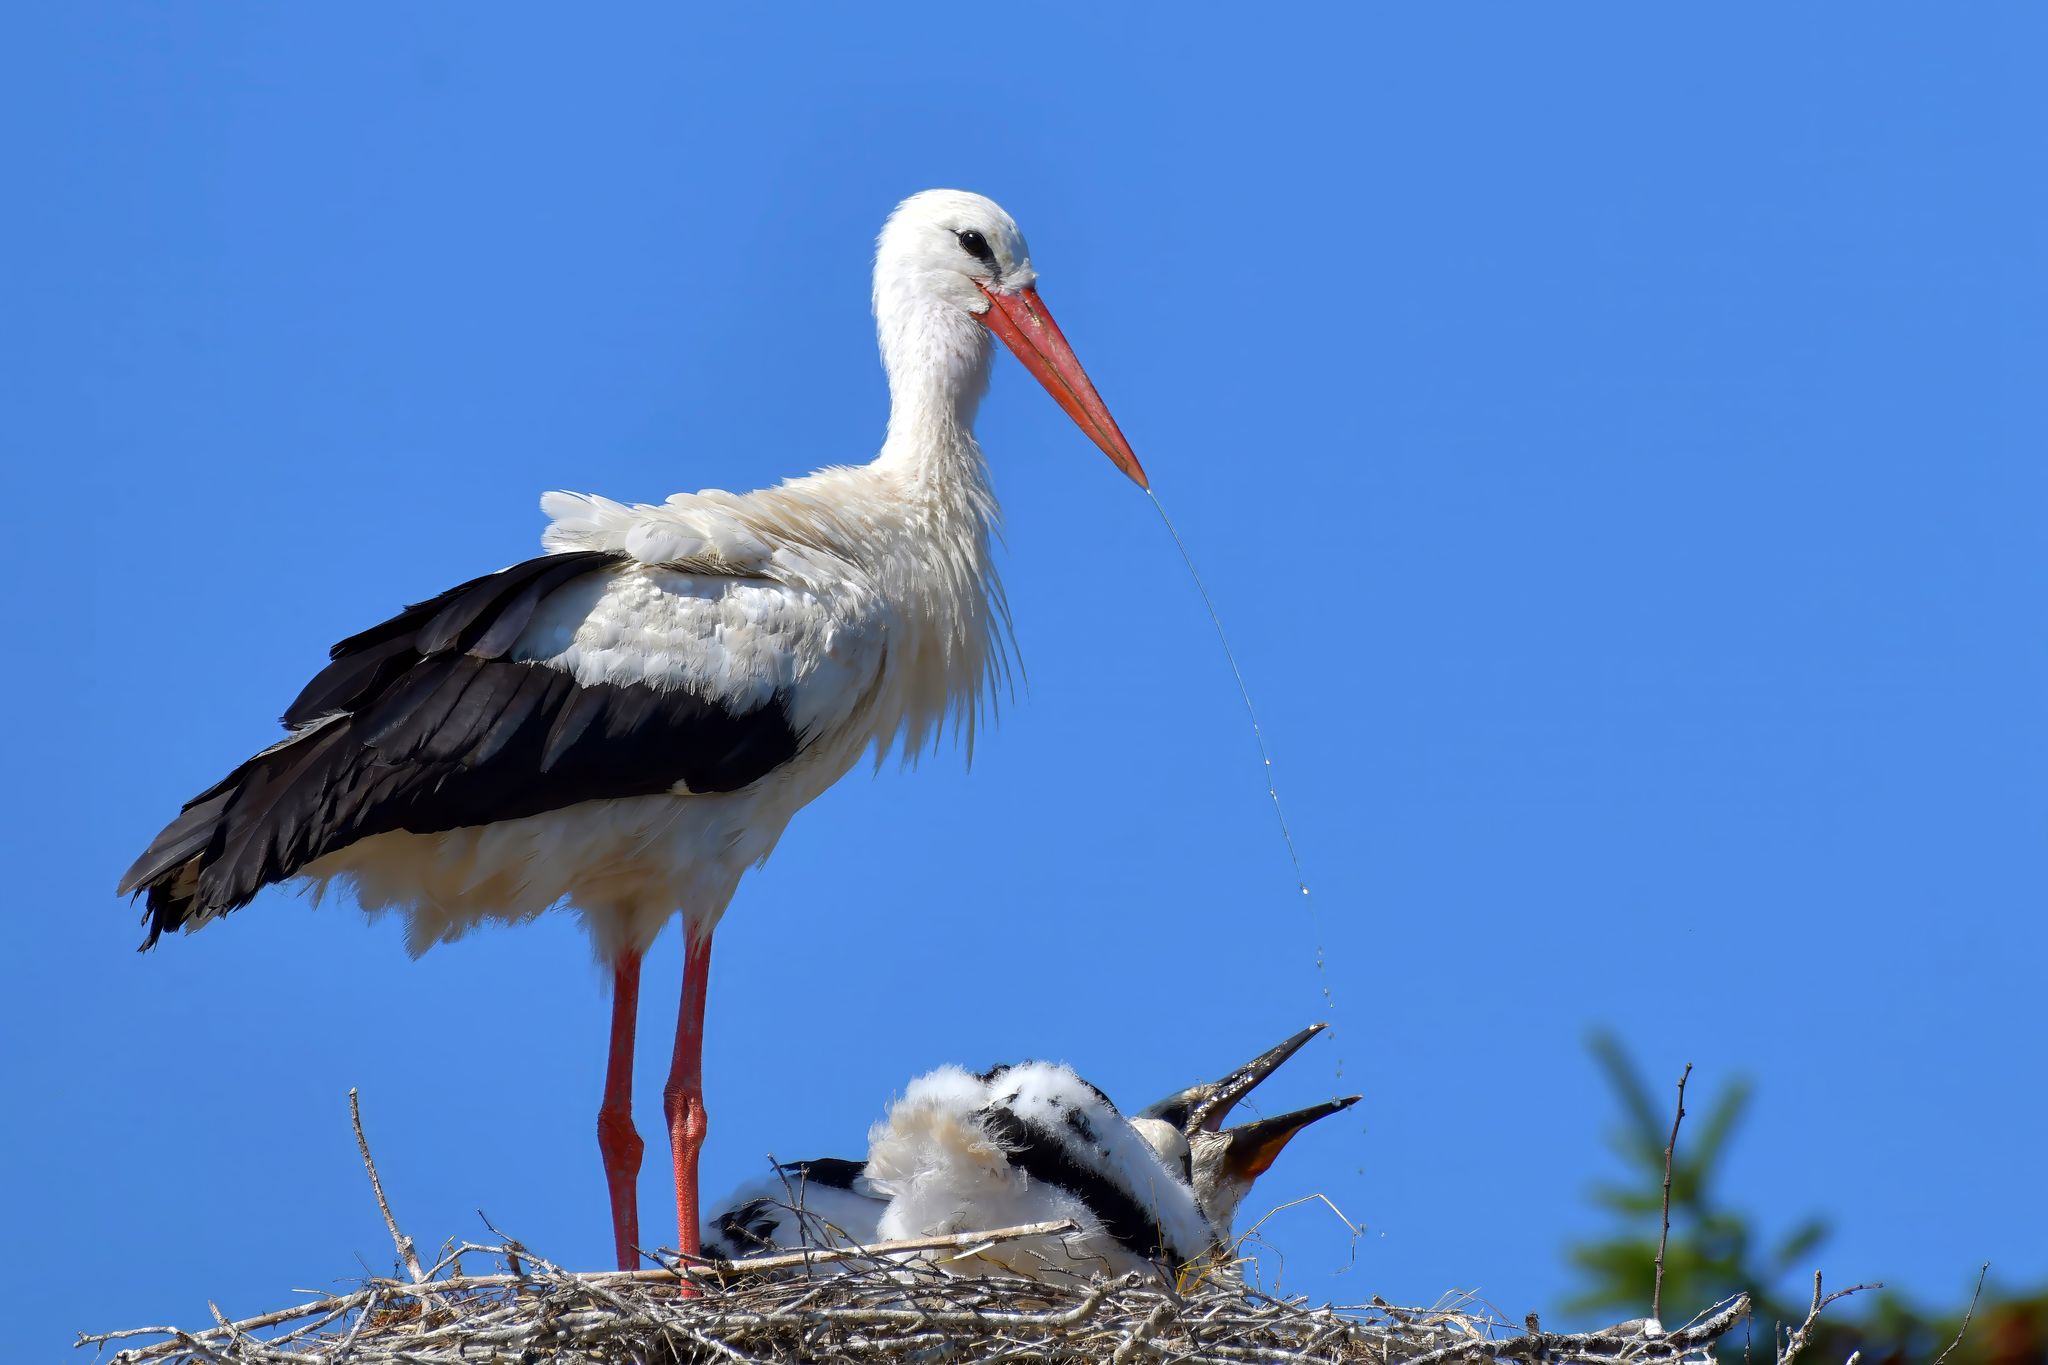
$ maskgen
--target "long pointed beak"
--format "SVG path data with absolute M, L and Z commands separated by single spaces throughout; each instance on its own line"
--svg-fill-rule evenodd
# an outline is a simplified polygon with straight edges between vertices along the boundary
M 1320 1023 L 1311 1025 L 1218 1080 L 1201 1083 L 1162 1099 L 1143 1111 L 1142 1116 L 1166 1120 L 1190 1135 L 1200 1131 L 1217 1132 L 1231 1108 L 1327 1025 Z
M 1223 1135 L 1228 1143 L 1225 1159 L 1227 1166 L 1242 1179 L 1248 1181 L 1255 1179 L 1268 1169 L 1288 1142 L 1311 1123 L 1349 1108 L 1360 1100 L 1362 1096 L 1354 1095 L 1231 1128 Z
M 1216 1132 L 1234 1105 L 1257 1086 L 1312 1038 L 1325 1029 L 1327 1024 L 1317 1023 L 1302 1030 L 1220 1079 L 1198 1088 L 1205 1093 L 1189 1112 L 1187 1126 L 1190 1131 L 1198 1128 Z
M 1034 287 L 1005 291 L 978 284 L 991 306 L 979 316 L 982 323 L 1001 339 L 1077 424 L 1127 476 L 1143 488 L 1150 488 L 1144 470 Z

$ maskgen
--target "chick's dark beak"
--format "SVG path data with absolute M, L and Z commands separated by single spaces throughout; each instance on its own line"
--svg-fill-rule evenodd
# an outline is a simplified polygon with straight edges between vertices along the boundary
M 1230 1110 L 1311 1039 L 1326 1028 L 1326 1024 L 1318 1023 L 1302 1030 L 1223 1077 L 1192 1088 L 1182 1095 L 1190 1097 L 1187 1111 L 1182 1122 L 1183 1132 L 1219 1131 Z
M 1354 1095 L 1231 1128 L 1222 1134 L 1227 1144 L 1224 1160 L 1226 1168 L 1239 1179 L 1250 1182 L 1265 1172 L 1291 1140 L 1312 1122 L 1349 1108 L 1360 1100 L 1362 1096 Z

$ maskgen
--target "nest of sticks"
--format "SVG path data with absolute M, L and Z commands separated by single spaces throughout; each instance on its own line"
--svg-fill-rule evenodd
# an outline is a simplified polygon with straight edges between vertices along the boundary
M 566 1271 L 492 1229 L 498 1243 L 452 1245 L 426 1266 L 390 1212 L 351 1091 L 351 1111 L 364 1168 L 405 1273 L 233 1322 L 211 1303 L 212 1325 L 143 1327 L 79 1336 L 110 1365 L 681 1365 L 698 1362 L 828 1362 L 834 1365 L 963 1365 L 973 1362 L 1108 1362 L 1112 1365 L 1341 1365 L 1713 1365 L 1715 1344 L 1748 1317 L 1749 1301 L 1737 1295 L 1674 1330 L 1645 1318 L 1583 1334 L 1545 1331 L 1533 1314 L 1515 1323 L 1476 1298 L 1462 1295 L 1429 1308 L 1398 1308 L 1375 1297 L 1365 1304 L 1315 1306 L 1246 1286 L 1237 1266 L 1210 1266 L 1175 1281 L 1160 1273 L 1103 1280 L 1077 1275 L 1046 1280 L 946 1273 L 942 1263 L 1002 1242 L 1076 1232 L 1072 1223 L 1041 1223 L 991 1231 L 675 1268 L 595 1273 Z M 1799 1327 L 1773 1332 L 1771 1365 L 1792 1365 L 1826 1306 L 1869 1285 L 1824 1295 L 1816 1274 L 1811 1309 Z M 678 1293 L 684 1276 L 698 1289 L 692 1298 Z
M 1041 1224 L 989 1233 L 766 1258 L 738 1266 L 693 1268 L 699 1295 L 681 1298 L 674 1270 L 577 1274 L 555 1266 L 514 1242 L 456 1247 L 412 1278 L 372 1279 L 351 1290 L 234 1323 L 215 1310 L 213 1325 L 191 1329 L 156 1327 L 82 1336 L 81 1344 L 119 1347 L 106 1365 L 215 1362 L 237 1365 L 475 1365 L 479 1362 L 650 1365 L 704 1361 L 948 1365 L 952 1362 L 1201 1362 L 1207 1365 L 1293 1365 L 1297 1362 L 1371 1362 L 1375 1365 L 1571 1365 L 1705 1365 L 1717 1340 L 1745 1318 L 1748 1301 L 1737 1297 L 1675 1331 L 1641 1320 L 1591 1333 L 1547 1333 L 1532 1318 L 1516 1324 L 1469 1298 L 1422 1310 L 1381 1303 L 1316 1307 L 1249 1289 L 1229 1271 L 1177 1286 L 1160 1277 L 1061 1282 L 951 1275 L 901 1260 L 902 1251 L 968 1252 L 1000 1240 L 1060 1232 L 1071 1225 Z M 490 1259 L 490 1273 L 464 1273 L 464 1263 Z

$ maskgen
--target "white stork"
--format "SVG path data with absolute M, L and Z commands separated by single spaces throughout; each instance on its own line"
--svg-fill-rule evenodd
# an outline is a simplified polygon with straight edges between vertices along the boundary
M 1228 1243 L 1242 1198 L 1293 1138 L 1311 1123 L 1357 1104 L 1356 1094 L 1229 1128 L 1221 1126 L 1233 1107 L 1326 1026 L 1316 1023 L 1219 1079 L 1191 1085 L 1125 1120 L 1104 1095 L 1068 1068 L 1037 1062 L 976 1075 L 949 1066 L 917 1079 L 871 1133 L 868 1163 L 832 1158 L 782 1164 L 772 1175 L 743 1185 L 706 1221 L 702 1244 L 707 1253 L 737 1260 L 783 1250 L 859 1245 L 896 1237 L 919 1237 L 1071 1217 L 1083 1228 L 1078 1237 L 993 1249 L 975 1265 L 1030 1275 L 1161 1263 L 1170 1244 L 1190 1237 L 1181 1194 L 1160 1192 L 1160 1163 L 1190 1198 L 1202 1221 L 1200 1252 Z
M 636 1178 L 643 1150 L 629 1108 L 641 955 L 672 915 L 685 919 L 686 965 L 665 1107 L 673 1158 L 680 1251 L 698 1253 L 697 1164 L 706 1129 L 700 1053 L 712 934 L 746 869 L 768 857 L 791 817 L 871 751 L 920 752 L 948 722 L 970 734 L 986 684 L 1004 662 L 1006 612 L 989 545 L 998 510 L 973 424 L 999 337 L 1114 463 L 1143 488 L 1146 475 L 1038 294 L 1026 243 L 1009 214 L 979 194 L 934 189 L 899 204 L 878 237 L 872 301 L 893 407 L 879 456 L 741 496 L 713 489 L 643 506 L 560 492 L 544 497 L 546 554 L 455 587 L 343 642 L 282 717 L 289 733 L 192 800 L 127 871 L 120 889 L 146 898 L 149 948 L 165 931 L 200 927 L 278 882 L 346 885 L 368 911 L 402 910 L 414 954 L 487 921 L 522 922 L 558 905 L 575 909 L 615 978 L 610 1049 L 598 1129 L 621 1268 L 637 1263 Z

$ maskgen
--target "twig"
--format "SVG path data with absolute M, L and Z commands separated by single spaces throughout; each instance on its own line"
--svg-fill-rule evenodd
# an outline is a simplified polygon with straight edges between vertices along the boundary
M 1809 1344 L 1812 1328 L 1823 1310 L 1835 1301 L 1861 1291 L 1882 1288 L 1882 1283 L 1862 1283 L 1822 1296 L 1822 1273 L 1816 1270 L 1811 1305 L 1805 1319 L 1797 1329 L 1788 1334 L 1777 1356 L 1777 1365 L 1788 1365 Z
M 1090 1290 L 1080 1303 L 1067 1313 L 1055 1320 L 1056 1325 L 1065 1328 L 1077 1326 L 1085 1319 L 1093 1315 L 1111 1291 L 1120 1285 L 1113 1282 L 1102 1284 Z
M 321 1313 L 334 1308 L 354 1307 L 373 1298 L 375 1290 L 360 1290 L 348 1295 L 315 1301 L 233 1322 L 227 1325 L 233 1330 L 246 1333 Z M 79 1345 L 101 1344 L 117 1339 L 153 1333 L 181 1337 L 189 1336 L 180 1329 L 152 1327 L 97 1334 L 80 1333 Z M 123 1358 L 140 1360 L 167 1353 L 179 1344 L 174 1342 L 133 1352 L 122 1352 Z M 218 1329 L 198 1334 L 202 1336 L 218 1335 Z
M 1130 1331 L 1121 1344 L 1116 1347 L 1110 1358 L 1113 1365 L 1127 1365 L 1149 1349 L 1152 1337 L 1166 1324 L 1172 1312 L 1173 1305 L 1169 1302 L 1162 1302 L 1137 1326 Z
M 1985 1278 L 1988 1273 L 1989 1261 L 1980 1266 L 1980 1273 L 1971 1302 L 1965 1313 L 1956 1337 L 1935 1361 L 1932 1365 L 1944 1365 L 1950 1354 L 1961 1344 L 1979 1301 Z
M 425 1277 L 412 1239 L 399 1231 L 385 1195 L 362 1126 L 357 1089 L 351 1086 L 349 1097 L 352 1124 L 361 1156 L 367 1171 L 379 1209 L 402 1260 L 413 1282 L 417 1284 L 424 1281 Z
M 1685 1115 L 1683 1100 L 1685 1089 L 1693 1064 L 1688 1061 L 1677 1083 L 1677 1097 L 1676 1110 L 1670 1136 L 1665 1153 L 1665 1167 L 1662 1194 L 1662 1223 L 1654 1267 L 1653 1297 L 1651 1318 L 1661 1324 L 1661 1293 L 1670 1224 L 1670 1207 L 1675 1147 L 1680 1125 Z
M 378 1305 L 378 1294 L 373 1290 L 357 1315 L 335 1353 L 336 1357 L 345 1357 L 365 1326 L 375 1316 Z
M 1475 1334 L 1411 1358 L 1405 1365 L 1442 1365 L 1446 1362 L 1477 1361 L 1492 1359 L 1522 1362 L 1540 1362 L 1564 1359 L 1609 1361 L 1656 1359 L 1676 1361 L 1719 1338 L 1749 1311 L 1749 1300 L 1737 1295 L 1712 1315 L 1670 1333 L 1650 1337 L 1640 1329 L 1622 1334 L 1615 1328 L 1584 1334 L 1536 1332 L 1502 1340 Z M 1470 1331 L 1469 1325 L 1452 1318 L 1444 1325 Z
M 949 1250 L 1040 1236 L 1062 1236 L 1078 1232 L 1079 1226 L 1071 1220 L 1055 1220 L 980 1232 L 872 1243 L 868 1245 L 797 1252 L 733 1261 L 714 1261 L 685 1267 L 603 1272 L 563 1272 L 563 1278 L 585 1285 L 673 1282 L 681 1274 L 698 1279 L 717 1279 L 797 1268 L 818 1263 L 884 1256 L 913 1251 Z M 412 1286 L 390 1279 L 372 1279 L 370 1285 L 393 1297 L 417 1297 L 421 1294 L 508 1286 L 529 1281 L 530 1275 L 497 1274 L 453 1277 Z

